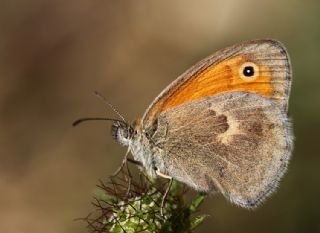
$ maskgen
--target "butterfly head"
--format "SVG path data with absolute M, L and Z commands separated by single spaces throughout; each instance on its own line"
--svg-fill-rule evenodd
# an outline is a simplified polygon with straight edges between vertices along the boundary
M 125 122 L 116 120 L 116 121 L 113 122 L 111 130 L 112 136 L 116 142 L 124 146 L 129 146 L 130 142 L 132 139 L 134 132 L 134 130 L 132 126 Z

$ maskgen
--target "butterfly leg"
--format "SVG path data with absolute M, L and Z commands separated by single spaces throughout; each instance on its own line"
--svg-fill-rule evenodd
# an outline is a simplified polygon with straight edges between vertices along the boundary
M 156 173 L 157 175 L 166 179 L 169 179 L 169 183 L 163 196 L 161 203 L 161 207 L 160 212 L 161 210 L 161 216 L 165 216 L 163 214 L 163 210 L 165 203 L 167 197 L 171 187 L 173 180 L 174 179 L 170 176 L 166 175 L 162 173 L 158 170 L 156 170 Z
M 118 175 L 121 170 L 122 170 L 125 165 L 126 167 L 128 176 L 127 177 L 128 186 L 127 191 L 127 196 L 128 196 L 130 191 L 131 185 L 131 180 L 132 178 L 131 173 L 129 169 L 127 161 L 139 166 L 143 166 L 142 163 L 133 159 L 129 158 L 128 157 L 130 151 L 129 148 L 128 149 L 125 155 L 121 165 L 114 173 L 112 176 L 113 177 Z
M 144 165 L 142 163 L 136 160 L 129 158 L 127 158 L 127 161 L 132 163 L 133 164 L 137 165 L 137 166 L 141 167 Z
M 128 159 L 128 157 L 130 150 L 128 146 L 128 149 L 123 159 L 122 163 L 118 168 L 112 175 L 112 177 L 117 176 L 124 166 L 124 164 L 125 166 Z

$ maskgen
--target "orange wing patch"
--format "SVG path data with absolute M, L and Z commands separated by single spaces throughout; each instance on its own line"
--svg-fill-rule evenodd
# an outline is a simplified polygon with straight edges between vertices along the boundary
M 213 64 L 209 66 L 204 70 L 194 75 L 189 81 L 182 84 L 170 97 L 166 99 L 162 106 L 162 111 L 164 111 L 186 102 L 203 98 L 224 92 L 237 91 L 249 91 L 257 93 L 263 96 L 271 97 L 273 90 L 271 81 L 272 77 L 272 72 L 268 67 L 251 62 L 244 55 L 240 55 L 221 62 L 217 64 Z M 248 64 L 248 67 L 252 67 L 254 74 L 247 77 L 244 74 L 245 64 Z M 247 72 L 251 72 L 249 68 Z
M 281 43 L 273 40 L 258 40 L 254 41 L 249 41 L 238 44 L 219 51 L 202 60 L 181 75 L 165 89 L 153 102 L 149 107 L 142 118 L 143 129 L 152 128 L 157 118 L 162 112 L 184 103 L 219 94 L 234 91 L 243 91 L 256 93 L 273 101 L 278 106 L 285 111 L 287 111 L 289 94 L 291 85 L 291 68 L 288 53 Z

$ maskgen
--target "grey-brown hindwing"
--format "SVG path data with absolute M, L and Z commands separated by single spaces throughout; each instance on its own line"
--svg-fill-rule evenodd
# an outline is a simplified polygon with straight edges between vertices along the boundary
M 161 161 L 159 168 L 162 172 L 201 191 L 210 192 L 216 190 L 221 192 L 232 202 L 238 205 L 249 208 L 256 206 L 275 189 L 286 168 L 292 148 L 292 139 L 290 125 L 285 112 L 270 100 L 254 93 L 242 92 L 230 92 L 183 104 L 160 114 L 157 123 L 157 127 L 152 139 L 159 149 L 155 157 L 156 161 Z

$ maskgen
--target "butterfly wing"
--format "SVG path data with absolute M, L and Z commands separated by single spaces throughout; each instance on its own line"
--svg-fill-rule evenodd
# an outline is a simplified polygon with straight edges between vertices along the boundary
M 158 117 L 157 128 L 152 138 L 159 151 L 155 159 L 155 165 L 162 172 L 200 191 L 209 192 L 217 189 L 232 202 L 243 207 L 251 208 L 256 206 L 268 196 L 274 190 L 285 171 L 292 149 L 292 136 L 289 123 L 285 112 L 269 99 L 254 93 L 246 92 L 230 92 L 211 97 L 207 97 L 200 100 L 186 103 L 161 113 Z
M 187 102 L 219 94 L 224 92 L 237 91 L 244 91 L 253 92 L 265 97 L 271 99 L 282 109 L 287 110 L 289 93 L 291 84 L 291 69 L 288 55 L 281 43 L 273 40 L 257 40 L 242 43 L 217 52 L 201 61 L 181 75 L 162 92 L 149 107 L 142 118 L 142 124 L 145 129 L 150 128 L 154 125 L 160 113 Z M 250 70 L 245 69 L 252 67 L 250 75 Z M 247 76 L 245 71 L 249 71 Z

